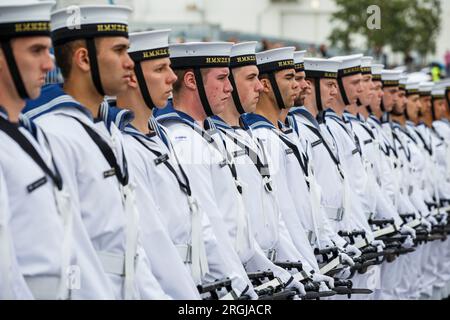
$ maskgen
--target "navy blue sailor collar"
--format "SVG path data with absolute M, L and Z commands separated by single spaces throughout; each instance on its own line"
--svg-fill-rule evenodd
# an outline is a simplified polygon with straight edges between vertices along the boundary
M 154 115 L 157 121 L 161 123 L 163 123 L 167 121 L 178 121 L 185 122 L 191 125 L 197 125 L 196 121 L 190 116 L 187 114 L 181 111 L 177 110 L 173 107 L 173 104 L 168 104 L 165 108 L 161 109 L 159 109 L 156 113 L 154 110 Z
M 181 111 L 175 109 L 172 104 L 167 106 L 163 109 L 159 110 L 158 115 L 156 119 L 160 124 L 164 124 L 165 122 L 174 121 L 183 123 L 189 126 L 195 131 L 201 135 L 208 143 L 214 143 L 214 139 L 207 133 L 205 129 L 200 126 L 192 117 L 185 113 Z
M 353 121 L 360 122 L 360 119 L 358 117 L 351 113 L 347 111 L 344 111 L 344 117 L 343 115 L 344 121 L 344 122 L 348 122 L 346 123 Z
M 206 119 L 205 118 L 204 125 L 205 129 L 211 129 L 218 128 L 220 129 L 234 131 L 235 129 L 224 121 L 223 119 L 216 115 L 213 116 Z
M 94 121 L 94 118 L 91 112 L 85 107 L 71 96 L 64 92 L 62 84 L 51 84 L 43 87 L 41 91 L 41 95 L 35 100 L 27 100 L 25 107 L 22 113 L 26 119 L 32 120 L 38 117 L 56 110 L 64 108 L 72 108 L 77 109 L 87 116 L 90 120 Z
M 400 123 L 394 120 L 390 123 L 392 123 L 392 127 L 400 130 L 403 131 L 403 128 L 400 124 Z
M 121 132 L 133 121 L 135 117 L 134 113 L 130 110 L 123 108 L 119 108 L 115 106 L 115 102 L 110 102 L 104 101 L 101 105 L 99 111 L 99 120 L 104 122 L 109 131 L 113 122 Z
M 145 140 L 149 140 L 149 141 L 154 137 L 156 136 L 156 132 L 153 131 L 146 134 L 143 133 L 138 130 L 130 123 L 123 129 L 123 132 L 132 136 L 144 138 Z
M 356 116 L 359 121 L 363 123 L 367 121 L 368 117 L 367 120 L 361 113 L 357 113 L 357 114 Z
M 377 124 L 381 126 L 381 121 L 374 115 L 370 115 L 369 118 Z
M 320 130 L 320 128 L 319 124 L 317 120 L 309 111 L 306 107 L 293 107 L 288 114 L 293 115 L 297 114 L 300 115 L 310 122 L 313 126 Z
M 335 111 L 330 108 L 327 108 L 323 113 L 323 117 L 326 118 L 334 119 L 336 121 L 342 123 L 344 123 L 344 119 L 338 115 Z
M 273 129 L 277 129 L 268 119 L 261 115 L 253 113 L 247 113 L 249 114 L 242 115 L 241 118 L 246 128 L 253 129 L 266 128 Z

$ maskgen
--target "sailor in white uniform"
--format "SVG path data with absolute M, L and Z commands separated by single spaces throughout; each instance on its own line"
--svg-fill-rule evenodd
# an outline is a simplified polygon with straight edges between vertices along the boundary
M 13 244 L 11 231 L 9 226 L 9 222 L 11 218 L 5 181 L 0 167 L 0 258 L 0 300 L 25 299 L 33 299 L 33 295 L 29 289 L 21 272 Z
M 280 216 L 279 207 L 272 184 L 271 175 L 265 164 L 265 156 L 263 148 L 254 138 L 241 127 L 240 116 L 245 113 L 254 111 L 263 87 L 258 78 L 259 72 L 257 66 L 255 51 L 256 42 L 235 44 L 231 49 L 230 80 L 233 86 L 233 99 L 230 99 L 227 106 L 221 114 L 207 119 L 205 126 L 209 127 L 213 136 L 222 141 L 227 151 L 231 153 L 235 159 L 236 166 L 238 175 L 244 184 L 253 188 L 244 188 L 244 202 L 249 213 L 255 240 L 255 254 L 246 264 L 246 270 L 251 271 L 262 270 L 266 268 L 271 269 L 286 282 L 290 282 L 289 286 L 293 286 L 298 281 L 290 281 L 289 273 L 275 266 L 268 258 L 276 262 L 283 262 L 278 260 L 276 252 L 284 250 L 293 250 L 290 260 L 295 257 L 297 251 L 291 241 L 285 241 L 290 238 L 284 222 Z M 313 274 L 313 281 L 323 281 L 324 277 L 319 274 Z M 288 257 L 288 255 L 281 253 L 280 256 Z M 291 271 L 295 273 L 299 271 L 295 270 Z M 255 190 L 255 186 L 260 187 Z M 327 279 L 332 282 L 331 278 Z
M 186 287 L 180 286 L 182 279 L 178 279 L 187 272 L 192 283 L 199 285 L 206 282 L 233 276 L 233 271 L 218 249 L 217 239 L 214 234 L 207 214 L 203 212 L 201 203 L 194 197 L 190 180 L 187 176 L 184 168 L 180 163 L 166 131 L 152 116 L 152 110 L 165 107 L 167 103 L 167 99 L 177 78 L 170 67 L 168 41 L 170 30 L 158 30 L 148 32 L 138 33 L 130 35 L 131 46 L 129 52 L 135 63 L 135 70 L 134 75 L 127 91 L 117 97 L 118 107 L 127 107 L 134 112 L 136 117 L 130 125 L 124 128 L 126 145 L 126 150 L 135 155 L 131 159 L 130 166 L 135 167 L 140 179 L 142 193 L 150 193 L 156 201 L 161 219 L 168 230 L 172 241 L 179 253 L 178 259 L 186 265 L 186 271 L 177 273 L 171 272 L 173 279 L 167 279 L 167 265 L 165 275 L 161 272 L 162 281 L 171 281 L 175 286 L 171 289 L 176 291 L 176 295 L 186 296 L 189 292 Z M 141 226 L 144 230 L 152 225 L 150 220 L 150 226 Z M 156 251 L 161 251 L 156 242 Z
M 408 195 L 414 206 L 419 213 L 416 217 L 421 219 L 421 223 L 429 230 L 431 231 L 430 212 L 425 202 L 425 196 L 427 191 L 421 187 L 425 187 L 425 179 L 423 175 L 423 170 L 426 164 L 424 156 L 413 138 L 412 139 L 404 127 L 406 125 L 405 110 L 408 104 L 407 91 L 407 78 L 400 75 L 383 71 L 382 77 L 385 77 L 384 83 L 388 85 L 387 90 L 393 89 L 397 85 L 398 89 L 390 115 L 390 122 L 384 123 L 384 129 L 390 131 L 392 142 L 397 153 L 402 160 L 403 168 L 403 180 L 408 180 Z M 396 290 L 400 298 L 419 298 L 421 291 L 430 290 L 422 287 L 422 283 L 426 277 L 423 258 L 428 256 L 429 245 L 421 245 L 416 248 L 416 251 L 404 257 L 408 261 L 404 266 L 403 270 L 404 278 Z M 390 103 L 385 103 L 386 112 L 391 109 Z M 386 75 L 391 76 L 390 80 L 386 79 Z M 414 93 L 418 96 L 418 91 Z
M 231 43 L 189 43 L 172 45 L 169 47 L 172 66 L 179 78 L 174 85 L 173 98 L 173 106 L 164 108 L 158 115 L 157 120 L 166 128 L 174 150 L 191 184 L 192 194 L 197 198 L 202 211 L 207 213 L 214 233 L 218 241 L 220 252 L 226 260 L 233 271 L 232 283 L 233 289 L 237 296 L 247 294 L 253 299 L 258 298 L 248 278 L 242 262 L 247 260 L 248 247 L 254 246 L 250 231 L 249 217 L 242 199 L 243 186 L 237 174 L 235 165 L 232 158 L 228 153 L 224 153 L 217 142 L 203 129 L 203 123 L 206 118 L 222 111 L 227 100 L 231 98 L 232 87 L 228 80 Z
M 421 152 L 425 162 L 425 166 L 422 171 L 422 175 L 424 180 L 424 190 L 423 192 L 426 197 L 425 201 L 430 206 L 439 207 L 442 198 L 448 198 L 448 186 L 445 179 L 441 180 L 437 158 L 439 153 L 445 158 L 445 147 L 439 138 L 434 135 L 429 127 L 423 122 L 421 122 L 419 116 L 422 109 L 422 102 L 420 98 L 420 81 L 424 76 L 420 74 L 411 74 L 408 78 L 405 88 L 407 101 L 407 106 L 405 112 L 406 121 L 404 131 L 412 140 Z M 441 271 L 440 266 L 442 259 L 441 253 L 447 246 L 440 241 L 432 241 L 425 245 L 424 252 L 421 258 L 423 266 L 421 272 L 422 281 L 421 286 L 422 295 L 426 297 L 432 297 L 438 293 L 446 284 L 446 275 Z M 439 225 L 437 218 L 438 211 L 432 209 L 429 221 L 435 226 Z
M 450 83 L 444 82 L 433 84 L 431 91 L 431 108 L 430 112 L 433 120 L 431 127 L 436 136 L 443 138 L 441 141 L 443 142 L 447 149 L 445 157 L 438 157 L 438 162 L 440 175 L 445 178 L 448 183 L 450 177 L 449 172 L 450 138 L 450 124 L 447 117 L 448 111 L 446 100 L 446 88 L 450 89 Z M 447 239 L 442 245 L 447 247 L 440 253 L 442 260 L 439 270 L 445 280 L 445 287 L 440 290 L 440 296 L 444 298 L 449 296 L 450 292 L 449 268 L 450 250 Z M 439 291 L 432 296 L 438 298 Z M 444 215 L 443 221 L 445 221 L 445 213 Z
M 66 181 L 62 179 L 49 151 L 43 133 L 37 128 L 25 128 L 20 120 L 20 113 L 25 105 L 25 99 L 33 99 L 39 96 L 45 74 L 54 67 L 49 52 L 51 45 L 49 21 L 52 2 L 1 2 L 0 7 L 0 39 L 1 43 L 0 56 L 0 90 L 2 94 L 0 100 L 0 168 L 2 172 L 1 183 L 1 249 L 2 279 L 0 285 L 1 298 L 30 299 L 71 299 L 72 291 L 69 282 L 69 271 L 77 262 L 71 234 L 73 209 L 68 198 Z
M 116 95 L 126 88 L 134 64 L 128 55 L 127 50 L 129 43 L 127 21 L 131 11 L 128 7 L 118 6 L 80 6 L 80 21 L 74 21 L 75 25 L 68 24 L 70 11 L 65 9 L 54 12 L 51 17 L 53 42 L 55 47 L 55 57 L 65 79 L 64 86 L 55 85 L 47 87 L 39 99 L 30 103 L 27 117 L 35 120 L 43 129 L 47 136 L 63 177 L 72 193 L 78 195 L 73 203 L 80 212 L 93 246 L 97 252 L 97 256 L 110 280 L 113 296 L 118 299 L 164 299 L 169 297 L 162 289 L 153 274 L 145 252 L 140 244 L 139 227 L 139 213 L 136 206 L 134 188 L 135 182 L 128 172 L 127 163 L 122 144 L 122 135 L 114 123 L 105 122 L 99 110 L 105 95 Z
M 257 104 L 255 112 L 248 114 L 243 117 L 245 125 L 249 128 L 249 133 L 260 141 L 261 146 L 268 154 L 268 164 L 281 213 L 281 217 L 285 222 L 294 244 L 301 255 L 301 260 L 308 270 L 313 270 L 318 274 L 319 268 L 308 235 L 300 217 L 303 208 L 297 207 L 294 200 L 303 199 L 309 200 L 309 193 L 306 189 L 304 194 L 293 194 L 288 183 L 287 165 L 299 166 L 297 155 L 301 157 L 299 149 L 296 144 L 289 139 L 278 127 L 280 113 L 283 108 L 293 106 L 294 100 L 298 93 L 298 85 L 294 79 L 295 75 L 293 48 L 289 47 L 262 52 L 257 54 L 257 60 L 260 79 L 264 89 Z M 297 176 L 303 179 L 303 174 L 299 168 L 296 172 Z M 295 156 L 293 148 L 298 152 Z M 307 213 L 311 216 L 311 212 Z
M 366 97 L 361 97 L 362 106 L 359 110 L 366 120 L 366 124 L 371 127 L 375 142 L 378 146 L 378 154 L 373 153 L 372 162 L 376 171 L 377 182 L 390 203 L 394 206 L 395 210 L 400 215 L 409 213 L 415 210 L 406 193 L 402 192 L 402 188 L 400 184 L 401 171 L 397 153 L 381 126 L 382 111 L 383 85 L 381 75 L 384 65 L 372 64 L 371 67 L 372 81 L 374 89 L 374 95 L 369 99 Z M 381 267 L 381 286 L 375 295 L 376 299 L 398 299 L 395 291 L 398 286 L 399 281 L 407 281 L 402 271 L 405 256 L 399 256 L 391 263 L 384 263 Z M 411 235 L 403 245 L 411 247 L 413 245 L 412 240 L 415 236 L 415 231 L 406 225 L 401 220 L 400 227 L 396 226 L 402 233 Z
M 301 142 L 309 150 L 311 165 L 315 167 L 314 176 L 321 189 L 320 204 L 326 218 L 324 228 L 330 229 L 329 234 L 334 244 L 343 251 L 357 257 L 361 255 L 361 251 L 337 235 L 338 231 L 352 231 L 352 226 L 343 227 L 343 216 L 338 216 L 343 213 L 343 204 L 345 200 L 345 194 L 343 186 L 343 174 L 340 163 L 334 152 L 335 148 L 333 142 L 325 140 L 315 116 L 318 108 L 322 111 L 322 105 L 328 105 L 336 94 L 336 81 L 338 62 L 308 58 L 303 61 L 303 57 L 298 58 L 298 54 L 294 54 L 294 62 L 302 67 L 296 69 L 296 78 L 300 86 L 303 82 L 304 89 L 295 102 L 296 106 L 289 110 L 288 120 Z M 326 83 L 322 91 L 320 87 L 322 80 Z M 327 101 L 322 104 L 322 100 Z
M 323 116 L 323 120 L 325 124 L 326 132 L 335 141 L 345 177 L 348 178 L 349 187 L 352 188 L 350 205 L 353 209 L 351 218 L 365 233 L 366 243 L 376 247 L 378 251 L 384 249 L 384 242 L 374 239 L 371 228 L 368 221 L 373 213 L 371 209 L 373 208 L 372 198 L 368 192 L 368 187 L 371 186 L 369 176 L 366 170 L 367 165 L 363 158 L 360 142 L 358 138 L 353 131 L 351 125 L 345 117 L 346 109 L 356 107 L 359 95 L 362 93 L 361 78 L 361 61 L 362 55 L 352 55 L 354 56 L 337 57 L 330 60 L 341 62 L 337 76 L 339 91 L 337 97 L 334 102 L 331 109 L 326 110 Z M 366 274 L 355 277 L 355 282 L 368 283 L 374 290 L 379 284 L 379 266 L 371 266 Z M 368 282 L 367 278 L 377 277 L 377 280 Z

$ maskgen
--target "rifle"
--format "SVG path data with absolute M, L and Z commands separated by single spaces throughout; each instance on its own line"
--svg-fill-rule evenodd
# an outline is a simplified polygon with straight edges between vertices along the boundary
M 230 279 L 228 278 L 224 278 L 226 279 L 219 280 L 213 281 L 215 282 L 200 285 L 196 286 L 200 294 L 204 294 L 209 293 L 210 297 L 203 299 L 206 300 L 219 300 L 218 292 L 224 288 L 226 289 L 228 293 L 225 297 L 220 299 L 229 300 L 233 300 L 237 299 L 237 295 L 236 294 L 232 288 L 232 283 Z M 230 296 L 231 299 L 223 299 L 227 296 Z
M 369 224 L 378 227 L 378 230 L 373 231 L 374 238 L 377 238 L 386 235 L 395 233 L 398 231 L 395 225 L 395 223 L 394 219 L 380 219 L 376 220 L 373 219 L 369 220 Z
M 342 237 L 346 237 L 348 238 L 350 243 L 359 249 L 360 249 L 370 244 L 367 240 L 366 236 L 366 232 L 363 230 L 357 230 L 351 232 L 339 231 L 338 234 Z M 362 239 L 357 242 L 355 240 L 359 235 Z
M 268 280 L 270 281 L 274 279 L 275 279 L 275 277 L 272 271 L 268 270 L 269 271 L 265 271 L 251 272 L 247 273 L 247 275 L 250 280 L 254 286 L 262 285 L 261 284 L 265 281 L 263 280 Z
M 347 295 L 349 299 L 351 299 L 351 295 L 354 294 L 372 294 L 373 292 L 372 290 L 363 288 L 353 288 L 353 284 L 351 280 L 335 280 L 335 287 L 333 290 L 337 292 L 338 295 Z

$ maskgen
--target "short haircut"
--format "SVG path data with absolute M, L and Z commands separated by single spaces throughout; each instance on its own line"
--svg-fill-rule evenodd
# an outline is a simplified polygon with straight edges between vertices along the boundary
M 71 72 L 72 68 L 72 63 L 73 53 L 80 48 L 87 48 L 86 40 L 82 39 L 71 41 L 54 47 L 54 53 L 57 66 L 61 69 L 61 73 L 65 81 L 69 76 Z M 97 48 L 99 47 L 99 40 L 102 38 L 97 38 L 99 39 L 95 39 L 95 44 Z M 96 53 L 98 54 L 98 48 Z
M 174 72 L 177 77 L 177 81 L 173 84 L 173 92 L 175 93 L 179 93 L 182 87 L 182 85 L 184 81 L 184 77 L 188 71 L 193 72 L 193 69 L 175 69 Z M 210 69 L 201 69 L 201 72 L 204 83 L 206 83 L 206 77 Z

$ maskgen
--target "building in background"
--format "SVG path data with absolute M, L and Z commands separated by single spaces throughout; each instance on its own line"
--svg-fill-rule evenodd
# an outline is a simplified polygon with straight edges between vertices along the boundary
M 171 27 L 174 31 L 174 35 L 179 41 L 186 40 L 211 40 L 235 37 L 239 34 L 246 36 L 246 40 L 279 39 L 296 42 L 304 49 L 306 45 L 312 51 L 319 53 L 321 45 L 329 43 L 327 39 L 333 27 L 329 17 L 337 9 L 333 0 L 187 0 L 172 0 L 168 1 L 154 0 L 98 0 L 94 2 L 125 4 L 134 8 L 132 29 L 137 30 L 162 27 Z M 450 1 L 442 0 L 442 7 L 443 22 L 435 56 L 429 57 L 429 60 L 444 61 L 445 52 L 450 48 Z M 57 0 L 58 8 L 72 4 L 85 4 L 92 3 L 92 0 Z M 399 63 L 403 58 L 397 55 L 392 58 Z

